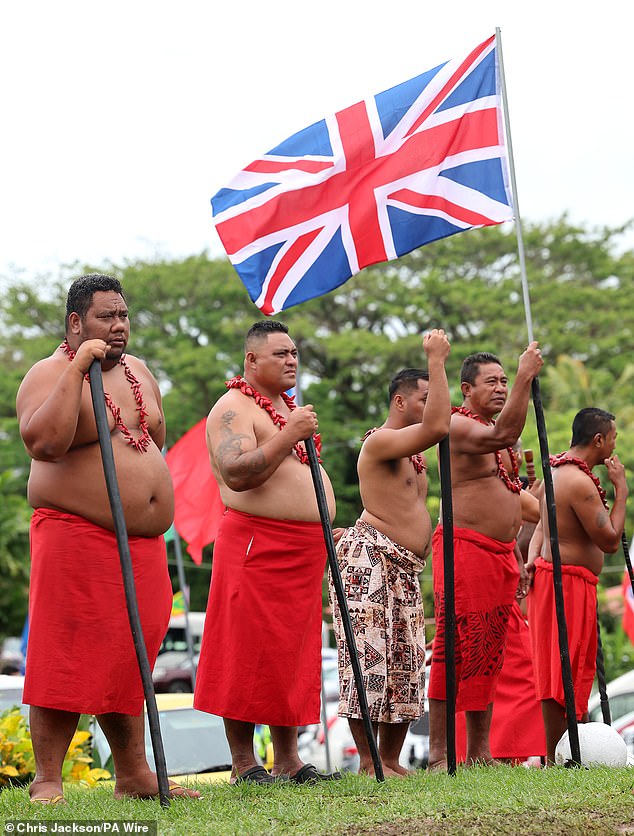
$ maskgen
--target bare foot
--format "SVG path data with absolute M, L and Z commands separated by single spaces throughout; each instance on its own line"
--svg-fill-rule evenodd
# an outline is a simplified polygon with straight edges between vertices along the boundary
M 390 776 L 408 777 L 416 773 L 414 770 L 409 770 L 401 765 L 398 761 L 394 762 L 389 762 L 383 761 L 383 766 L 384 774 L 390 773 Z
M 30 801 L 34 804 L 40 804 L 44 805 L 53 804 L 65 804 L 66 801 L 63 795 L 62 781 L 33 781 L 29 788 Z
M 139 788 L 138 783 L 133 786 L 127 782 L 118 780 L 114 792 L 114 799 L 120 799 L 126 797 L 130 798 L 145 799 L 159 798 L 158 783 L 156 776 L 153 776 L 154 780 L 149 782 L 148 786 L 144 788 Z M 182 798 L 197 799 L 201 797 L 201 793 L 195 790 L 191 790 L 172 781 L 169 781 L 169 795 L 170 799 Z
M 392 777 L 397 777 L 402 778 L 414 774 L 401 767 L 397 770 L 386 765 L 382 765 L 383 778 Z M 359 768 L 359 774 L 366 775 L 372 777 L 376 777 L 374 765 L 362 768 Z

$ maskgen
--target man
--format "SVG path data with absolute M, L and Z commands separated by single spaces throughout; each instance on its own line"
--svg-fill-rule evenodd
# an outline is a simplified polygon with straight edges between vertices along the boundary
M 522 512 L 517 464 L 511 447 L 519 438 L 526 419 L 531 383 L 543 365 L 537 342 L 532 342 L 520 357 L 515 383 L 509 396 L 507 378 L 498 358 L 493 354 L 482 352 L 468 356 L 461 368 L 461 388 L 464 399 L 463 405 L 452 410 L 450 442 L 454 525 L 457 711 L 466 710 L 466 763 L 492 763 L 489 736 L 495 687 L 502 665 L 507 624 L 516 592 L 525 595 L 527 590 L 526 573 L 521 556 L 515 550 L 515 536 L 521 524 Z M 436 627 L 429 687 L 430 723 L 430 768 L 446 767 L 445 625 L 442 524 L 434 532 L 432 544 Z
M 385 777 L 408 774 L 398 761 L 410 721 L 420 718 L 424 710 L 425 644 L 424 619 L 418 574 L 423 570 L 431 539 L 431 522 L 426 508 L 427 486 L 426 465 L 422 452 L 443 438 L 449 430 L 450 400 L 444 364 L 450 347 L 443 330 L 434 330 L 423 338 L 423 347 L 428 359 L 429 372 L 417 369 L 404 369 L 390 382 L 388 420 L 365 435 L 357 466 L 363 511 L 353 527 L 343 530 L 337 545 L 338 560 L 362 669 L 370 716 Z M 360 757 L 360 771 L 374 775 L 374 765 L 365 732 L 339 607 L 331 580 L 330 591 L 334 628 L 338 646 L 340 685 L 339 716 L 347 717 Z
M 211 463 L 226 509 L 215 544 L 211 586 L 196 682 L 195 708 L 222 716 L 232 756 L 232 779 L 265 784 L 282 777 L 300 783 L 330 778 L 300 760 L 297 748 L 297 726 L 319 722 L 322 600 L 321 593 L 326 553 L 315 492 L 303 440 L 315 433 L 319 425 L 312 405 L 297 407 L 285 393 L 297 383 L 298 351 L 284 324 L 270 320 L 255 323 L 246 335 L 244 375 L 227 382 L 229 390 L 213 407 L 207 421 L 207 440 Z M 254 724 L 269 724 L 275 753 L 271 775 L 257 763 L 253 746 Z M 334 494 L 326 473 L 321 471 L 331 520 L 335 513 Z
M 158 385 L 142 361 L 124 353 L 129 339 L 128 308 L 118 279 L 93 273 L 73 282 L 67 297 L 64 341 L 49 357 L 35 364 L 25 377 L 17 394 L 17 414 L 22 438 L 32 460 L 27 496 L 34 510 L 31 526 L 30 622 L 24 700 L 30 707 L 30 724 L 37 772 L 30 789 L 31 801 L 45 804 L 63 803 L 62 763 L 81 713 L 95 714 L 111 746 L 116 774 L 115 796 L 151 797 L 157 793 L 157 780 L 146 761 L 144 740 L 143 689 L 128 619 L 114 527 L 105 483 L 87 373 L 94 359 L 101 361 L 113 450 L 133 562 L 141 620 L 149 659 L 154 662 L 170 616 L 171 588 L 162 533 L 169 527 L 173 516 L 173 496 L 170 477 L 161 453 L 166 433 Z M 172 795 L 192 795 L 182 788 L 172 787 Z
M 567 451 L 551 458 L 566 621 L 577 719 L 581 720 L 587 712 L 588 700 L 595 674 L 597 642 L 596 605 L 596 589 L 605 554 L 618 551 L 624 527 L 626 498 L 628 493 L 624 467 L 614 453 L 617 434 L 614 415 L 597 408 L 586 408 L 577 413 L 573 421 L 571 446 Z M 544 496 L 541 503 L 541 518 L 530 544 L 529 564 L 534 572 L 533 586 L 528 599 L 529 624 L 535 667 L 537 691 L 541 704 L 546 736 L 548 761 L 553 762 L 557 743 L 567 727 L 554 597 L 552 559 L 546 501 Z M 604 464 L 615 493 L 612 511 L 607 508 L 604 492 L 593 470 L 598 464 Z

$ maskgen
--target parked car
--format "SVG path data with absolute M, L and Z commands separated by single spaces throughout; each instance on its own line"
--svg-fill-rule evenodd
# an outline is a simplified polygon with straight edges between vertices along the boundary
M 427 768 L 429 757 L 429 721 L 428 706 L 426 702 L 425 709 L 425 714 L 420 718 L 410 724 L 402 749 L 399 761 L 402 766 L 409 769 L 423 769 Z
M 156 698 L 168 775 L 179 782 L 188 778 L 210 782 L 230 780 L 231 756 L 225 734 L 222 718 L 193 709 L 193 694 L 159 694 Z M 92 722 L 94 766 L 102 766 L 112 772 L 112 761 L 108 742 L 97 722 Z M 148 722 L 146 713 L 146 733 L 145 737 L 146 755 L 151 768 L 156 769 Z
M 15 706 L 19 707 L 24 716 L 28 716 L 28 706 L 22 705 L 22 695 L 23 691 L 24 677 L 20 675 L 0 675 L 0 713 L 1 713 Z
M 634 669 L 611 681 L 606 687 L 610 709 L 612 725 L 615 726 L 620 719 L 634 710 Z M 599 693 L 593 693 L 589 700 L 588 705 L 589 721 L 602 722 L 602 712 Z
M 159 655 L 152 674 L 152 679 L 156 693 L 193 693 L 192 662 L 187 652 L 181 651 L 168 651 Z M 193 659 L 195 669 L 198 663 L 198 653 Z
M 205 612 L 189 611 L 187 618 L 187 622 L 184 614 L 171 616 L 166 634 L 159 651 L 159 655 L 172 651 L 181 652 L 188 652 L 188 647 L 185 629 L 186 623 L 188 623 L 190 632 L 192 639 L 193 649 L 195 653 L 199 653 L 204 626 Z
M 627 746 L 628 766 L 634 765 L 634 711 L 624 715 L 611 725 L 621 734 Z
M 19 637 L 8 637 L 3 640 L 0 646 L 0 674 L 7 675 L 11 675 L 24 672 L 24 656 L 22 650 L 22 639 Z

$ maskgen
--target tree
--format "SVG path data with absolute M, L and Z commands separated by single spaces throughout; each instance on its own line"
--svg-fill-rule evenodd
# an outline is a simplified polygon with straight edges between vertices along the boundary
M 400 368 L 425 365 L 420 336 L 428 328 L 443 327 L 453 343 L 447 367 L 454 403 L 460 403 L 459 370 L 463 357 L 477 349 L 496 352 L 512 378 L 527 337 L 514 233 L 496 226 L 443 239 L 392 262 L 368 268 L 334 292 L 284 312 L 279 318 L 287 323 L 301 353 L 303 400 L 317 406 L 323 440 L 323 458 L 336 490 L 338 525 L 351 525 L 360 509 L 355 462 L 364 430 L 385 420 L 388 382 Z M 630 470 L 634 465 L 634 412 L 629 388 L 634 374 L 631 359 L 634 337 L 634 251 L 618 251 L 625 228 L 588 229 L 572 225 L 565 217 L 549 223 L 526 225 L 524 236 L 534 327 L 547 362 L 540 382 L 552 452 L 567 448 L 573 415 L 590 401 L 617 414 L 619 429 L 618 451 Z M 115 273 L 123 282 L 131 312 L 131 351 L 147 360 L 163 390 L 169 446 L 205 415 L 224 390 L 224 380 L 242 370 L 244 333 L 255 320 L 261 319 L 228 261 L 200 255 L 180 260 L 104 265 L 100 270 Z M 15 278 L 0 303 L 0 398 L 0 428 L 3 434 L 3 470 L 12 469 L 11 490 L 23 498 L 29 465 L 15 423 L 14 400 L 18 382 L 33 362 L 51 352 L 63 336 L 63 307 L 70 278 L 95 269 L 75 265 L 56 278 L 30 283 Z M 433 453 L 430 464 L 430 506 L 436 512 L 440 494 Z M 532 414 L 523 437 L 524 446 L 539 450 Z M 634 511 L 628 512 L 628 529 L 632 530 Z

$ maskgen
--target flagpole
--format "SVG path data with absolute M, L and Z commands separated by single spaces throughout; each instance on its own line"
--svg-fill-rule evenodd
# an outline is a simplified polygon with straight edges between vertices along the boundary
M 534 377 L 531 387 L 540 447 L 545 495 L 550 536 L 550 541 L 553 569 L 553 581 L 564 694 L 572 764 L 580 765 L 581 760 L 572 675 L 569 652 L 567 629 L 565 617 L 561 563 L 557 527 L 555 499 L 549 457 L 548 440 L 538 377 Z M 511 188 L 515 221 L 524 307 L 529 343 L 534 340 L 532 318 L 527 276 L 521 218 L 517 190 L 504 68 L 500 27 L 495 27 L 496 51 L 499 71 L 510 174 Z

